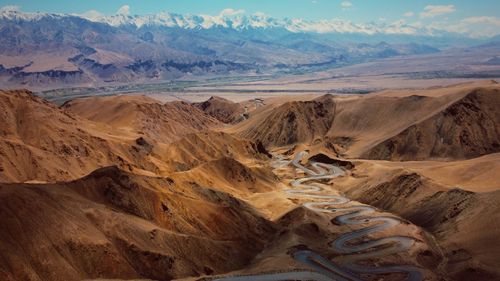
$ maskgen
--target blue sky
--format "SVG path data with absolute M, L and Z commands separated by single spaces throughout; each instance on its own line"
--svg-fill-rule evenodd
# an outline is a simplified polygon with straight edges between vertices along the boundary
M 250 14 L 257 12 L 263 12 L 273 17 L 282 18 L 286 17 L 313 20 L 338 18 L 350 20 L 356 22 L 366 22 L 382 20 L 397 20 L 403 18 L 418 18 L 423 21 L 432 21 L 438 16 L 445 20 L 456 21 L 464 18 L 484 16 L 491 17 L 500 17 L 500 0 L 478 0 L 474 1 L 466 0 L 449 1 L 397 0 L 352 0 L 348 1 L 338 0 L 208 0 L 81 0 L 64 1 L 60 0 L 22 0 L 10 1 L 0 0 L 0 6 L 11 5 L 16 5 L 21 7 L 23 11 L 31 11 L 70 13 L 82 13 L 92 9 L 108 15 L 113 14 L 121 7 L 125 5 L 129 7 L 130 14 L 147 14 L 162 11 L 197 14 L 206 14 L 215 15 L 225 8 L 241 9 Z M 448 7 L 441 11 L 445 13 L 434 16 L 428 16 L 434 14 L 422 14 L 427 6 L 440 7 Z

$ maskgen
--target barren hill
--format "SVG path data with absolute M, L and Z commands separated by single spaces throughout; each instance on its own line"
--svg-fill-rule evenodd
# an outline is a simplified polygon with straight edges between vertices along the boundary
M 263 246 L 269 234 L 275 230 L 273 224 L 258 216 L 250 206 L 228 194 L 201 187 L 196 182 L 181 182 L 173 178 L 155 178 L 132 175 L 112 166 L 95 171 L 84 178 L 72 182 L 46 185 L 0 184 L 0 222 L 2 226 L 0 247 L 3 261 L 0 265 L 2 280 L 80 280 L 90 278 L 118 279 L 143 278 L 166 280 L 196 274 L 209 274 L 229 271 L 245 265 Z
M 268 167 L 250 167 L 230 157 L 224 157 L 207 162 L 187 172 L 178 174 L 179 176 L 183 175 L 187 178 L 196 179 L 203 182 L 207 185 L 212 185 L 219 190 L 227 191 L 232 194 L 241 195 L 250 195 L 254 193 L 258 193 L 267 192 L 276 189 L 277 178 Z
M 496 280 L 500 274 L 496 264 L 500 255 L 498 248 L 499 180 L 495 172 L 499 165 L 499 84 L 483 83 L 420 90 L 387 91 L 366 95 L 327 95 L 317 98 L 294 96 L 263 103 L 242 123 L 227 125 L 216 119 L 228 118 L 238 110 L 233 104 L 217 98 L 195 105 L 182 102 L 163 103 L 141 96 L 116 96 L 74 100 L 58 107 L 25 91 L 0 92 L 0 183 L 0 193 L 0 279 L 12 281 L 24 280 L 141 279 L 166 280 L 225 274 L 231 275 L 279 272 L 311 269 L 294 257 L 298 250 L 311 250 L 336 263 L 360 255 L 374 255 L 362 264 L 383 267 L 396 264 L 414 265 L 421 268 L 425 280 Z M 406 219 L 376 234 L 355 238 L 362 244 L 386 235 L 415 239 L 408 251 L 385 255 L 393 243 L 345 256 L 326 246 L 344 235 L 357 233 L 361 227 L 375 228 L 370 219 L 357 221 L 355 226 L 340 223 L 343 212 L 334 212 L 335 204 L 346 210 L 358 204 L 355 200 L 378 207 L 372 211 L 386 218 L 400 216 Z M 308 178 L 288 161 L 306 155 L 301 164 L 329 176 Z M 296 183 L 306 180 L 319 189 L 312 194 L 303 194 Z M 334 198 L 338 194 L 346 195 L 346 202 L 331 201 L 325 205 L 314 198 Z M 400 273 L 387 273 L 380 277 L 399 281 Z M 330 163 L 343 169 L 342 174 L 335 168 L 311 162 Z M 426 160 L 422 161 L 384 161 L 380 160 Z M 299 192 L 289 192 L 290 185 Z
M 221 132 L 208 131 L 198 133 L 190 134 L 162 148 L 162 155 L 168 155 L 162 159 L 175 171 L 183 171 L 188 170 L 205 162 L 219 159 L 223 157 L 230 157 L 244 162 L 250 159 L 258 159 L 265 160 L 269 159 L 268 153 L 262 145 L 263 144 L 237 138 L 229 134 Z
M 335 103 L 328 97 L 310 101 L 295 101 L 285 103 L 275 108 L 264 110 L 258 115 L 243 123 L 238 129 L 238 134 L 242 137 L 261 141 L 264 145 L 271 146 L 277 146 L 308 142 L 309 143 L 324 136 L 332 124 L 335 112 Z
M 220 122 L 205 113 L 192 105 L 185 102 L 170 102 L 163 104 L 153 99 L 142 96 L 114 96 L 110 97 L 96 97 L 73 100 L 64 104 L 63 108 L 90 120 L 111 125 L 119 128 L 123 128 L 137 134 L 142 134 L 154 140 L 165 143 L 170 142 L 190 133 L 208 129 L 214 127 L 219 126 Z
M 213 96 L 205 102 L 197 103 L 192 104 L 211 116 L 224 123 L 232 123 L 242 118 L 240 117 L 245 111 L 242 105 L 220 97 Z
M 6 92 L 0 91 L 0 181 L 23 181 L 36 180 L 47 181 L 71 179 L 79 177 L 99 167 L 113 164 L 125 164 L 131 156 L 128 152 L 127 148 L 119 143 L 107 140 L 101 131 L 102 127 L 81 118 L 76 117 L 37 97 L 27 91 L 12 91 Z M 103 131 L 112 132 L 113 128 L 105 126 Z
M 497 107 L 500 100 L 500 87 L 495 83 L 485 82 L 481 84 L 464 84 L 441 88 L 413 91 L 404 91 L 400 93 L 385 92 L 363 96 L 324 96 L 311 101 L 298 101 L 269 106 L 256 112 L 250 119 L 228 130 L 242 137 L 261 141 L 269 147 L 297 144 L 324 146 L 339 154 L 350 158 L 367 157 L 371 159 L 418 160 L 433 158 L 469 158 L 499 151 L 500 127 Z
M 394 135 L 414 123 L 424 119 L 443 108 L 448 104 L 459 98 L 460 92 L 454 91 L 453 93 L 442 97 L 429 97 L 417 95 L 399 96 L 370 95 L 364 96 L 338 96 L 326 95 L 310 101 L 298 101 L 288 102 L 276 105 L 272 104 L 263 109 L 258 111 L 248 120 L 230 129 L 238 135 L 256 140 L 261 140 L 266 145 L 274 146 L 296 144 L 309 144 L 321 142 L 322 140 L 335 142 L 339 144 L 348 143 L 347 155 L 354 157 L 384 139 L 389 135 Z
M 117 165 L 140 174 L 167 174 L 174 171 L 184 171 L 206 162 L 225 157 L 234 157 L 241 160 L 267 159 L 268 155 L 263 146 L 250 141 L 242 140 L 224 133 L 213 132 L 207 130 L 222 123 L 189 104 L 182 102 L 161 104 L 154 100 L 143 97 L 131 96 L 81 99 L 69 102 L 60 108 L 25 91 L 0 92 L 0 105 L 2 109 L 0 133 L 0 181 L 9 182 L 42 181 L 56 181 L 76 179 L 100 167 L 112 165 Z
M 451 158 L 456 159 L 471 158 L 500 151 L 500 105 L 500 89 L 483 89 L 479 88 L 471 92 L 445 109 L 425 120 L 409 127 L 403 131 L 379 144 L 363 155 L 371 159 L 404 160 L 419 160 L 433 158 Z

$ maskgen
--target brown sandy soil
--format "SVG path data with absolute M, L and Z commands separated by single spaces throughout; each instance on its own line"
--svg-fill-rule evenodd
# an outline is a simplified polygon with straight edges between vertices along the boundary
M 500 132 L 497 106 L 500 88 L 491 81 L 415 91 L 387 91 L 365 96 L 295 96 L 265 100 L 263 106 L 251 110 L 249 120 L 227 127 L 208 113 L 186 102 L 163 103 L 140 96 L 93 98 L 72 101 L 59 108 L 24 91 L 0 93 L 0 183 L 0 195 L 0 280 L 153 279 L 196 278 L 218 274 L 241 274 L 304 269 L 308 267 L 293 260 L 290 254 L 299 249 L 311 249 L 336 262 L 348 260 L 327 245 L 342 234 L 359 228 L 335 224 L 336 214 L 317 213 L 301 206 L 307 199 L 298 197 L 290 198 L 283 192 L 292 180 L 305 175 L 291 166 L 272 171 L 268 149 L 291 157 L 299 151 L 308 150 L 310 159 L 337 164 L 347 170 L 346 175 L 323 183 L 324 194 L 341 193 L 354 200 L 378 207 L 377 215 L 400 216 L 407 222 L 371 235 L 366 239 L 374 239 L 391 235 L 407 235 L 419 241 L 408 251 L 364 262 L 369 265 L 412 264 L 424 269 L 427 280 L 500 280 L 499 215 L 500 191 L 498 137 Z M 382 276 L 364 276 L 369 280 L 401 280 L 401 274 L 387 274 Z M 435 145 L 438 132 L 451 139 L 440 145 Z M 467 132 L 469 142 L 463 142 L 462 133 Z M 388 154 L 387 142 L 395 143 Z M 376 160 L 360 159 L 362 155 Z M 234 112 L 231 104 L 226 112 Z
M 408 160 L 420 160 L 432 158 L 450 158 L 454 159 L 471 158 L 495 152 L 500 151 L 500 106 L 500 88 L 491 90 L 480 88 L 469 93 L 464 97 L 450 105 L 444 110 L 421 122 L 414 124 L 398 134 L 378 144 L 363 155 L 368 158 L 375 159 Z
M 497 171 L 500 169 L 500 153 L 495 153 L 467 160 L 457 161 L 412 161 L 402 162 L 376 161 L 370 162 L 378 165 L 396 168 L 402 168 L 414 172 L 431 179 L 438 184 L 446 186 L 454 187 L 475 192 L 486 192 L 498 190 L 500 187 L 500 178 Z
M 66 103 L 61 107 L 75 114 L 93 121 L 110 125 L 114 127 L 127 129 L 136 134 L 143 135 L 156 141 L 165 143 L 170 142 L 190 133 L 208 129 L 220 125 L 217 120 L 204 113 L 196 107 L 184 102 L 170 102 L 162 104 L 156 100 L 143 96 L 137 96 L 125 96 L 97 97 L 78 99 Z
M 24 91 L 1 93 L 3 113 L 1 173 L 4 181 L 59 181 L 72 179 L 94 170 L 89 176 L 74 181 L 49 184 L 1 184 L 0 191 L 2 222 L 1 257 L 3 261 L 0 275 L 2 280 L 74 280 L 102 278 L 149 278 L 159 280 L 168 280 L 178 277 L 225 272 L 244 267 L 253 256 L 258 253 L 274 233 L 275 225 L 262 217 L 257 210 L 223 190 L 244 194 L 275 188 L 276 177 L 262 165 L 269 156 L 262 146 L 249 141 L 240 140 L 221 132 L 196 132 L 219 122 L 188 104 L 173 103 L 165 106 L 151 100 L 123 97 L 116 98 L 116 103 L 122 106 L 113 117 L 102 113 L 102 107 L 80 104 L 74 108 L 90 110 L 97 123 L 63 109 L 58 108 Z M 167 131 L 164 127 L 152 128 L 148 137 L 139 137 L 138 127 L 159 121 L 176 122 L 189 115 L 186 124 L 199 113 L 201 117 L 186 131 Z M 168 111 L 173 120 L 155 116 L 158 109 Z M 129 123 L 127 111 L 132 115 L 143 117 L 140 123 Z M 166 135 L 155 143 L 150 140 L 152 134 Z M 117 167 L 98 168 L 104 166 L 121 163 L 122 168 L 134 173 L 129 173 Z M 15 174 L 10 171 L 23 171 L 27 176 Z M 7 150 L 14 141 L 20 146 Z M 76 154 L 82 149 L 88 151 L 86 155 Z M 166 139 L 176 139 L 176 142 L 162 143 Z M 33 153 L 40 153 L 41 157 L 33 159 Z M 163 171 L 170 171 L 163 177 L 158 177 Z M 26 159 L 21 146 L 31 158 Z M 59 147 L 68 147 L 59 154 Z M 57 174 L 60 169 L 68 174 Z M 185 107 L 194 112 L 184 112 Z
M 0 269 L 2 280 L 80 280 L 86 278 L 120 278 L 127 279 L 144 277 L 159 280 L 168 280 L 181 276 L 223 272 L 244 266 L 263 246 L 267 236 L 273 233 L 274 225 L 257 215 L 250 206 L 226 193 L 203 187 L 194 182 L 181 182 L 174 178 L 155 178 L 132 175 L 114 167 L 99 169 L 86 177 L 73 182 L 47 185 L 5 184 L 0 185 L 1 241 L 0 245 L 2 261 Z
M 250 163 L 257 160 L 269 160 L 269 154 L 261 144 L 257 144 L 251 141 L 241 139 L 223 132 L 207 131 L 188 135 L 172 143 L 164 145 L 160 145 L 154 149 L 154 153 L 158 156 L 159 160 L 167 172 L 172 171 L 184 171 L 189 170 L 205 162 L 219 159 L 225 157 L 235 158 L 234 159 L 243 163 Z
M 232 123 L 239 120 L 241 116 L 245 111 L 242 105 L 220 97 L 216 96 L 212 96 L 207 100 L 203 102 L 197 103 L 193 103 L 193 105 L 206 113 L 211 116 L 224 123 Z
M 138 166 L 142 166 L 139 160 L 132 160 L 133 156 L 123 143 L 127 142 L 129 137 L 126 133 L 111 127 L 87 121 L 81 118 L 76 117 L 37 97 L 26 91 L 0 92 L 0 143 L 0 181 L 49 181 L 73 179 L 84 175 L 97 168 L 113 164 L 125 165 L 127 163 L 133 163 Z M 111 135 L 121 135 L 122 139 L 118 141 L 109 137 Z
M 215 186 L 219 190 L 223 190 L 229 193 L 244 196 L 249 196 L 257 193 L 261 193 L 271 191 L 276 188 L 278 181 L 277 177 L 272 172 L 268 166 L 261 166 L 249 167 L 229 157 L 224 157 L 216 160 L 209 161 L 186 172 L 177 173 L 176 176 L 184 175 L 188 179 L 196 180 L 206 186 Z
M 225 156 L 243 157 L 248 156 L 253 157 L 259 153 L 257 145 L 248 141 L 240 141 L 226 134 L 210 132 L 193 135 L 198 132 L 219 126 L 220 122 L 187 103 L 178 102 L 161 104 L 154 100 L 143 97 L 131 96 L 83 99 L 70 102 L 59 108 L 25 91 L 0 92 L 1 123 L 0 128 L 0 181 L 9 182 L 47 182 L 76 179 L 98 168 L 111 165 L 119 165 L 123 168 L 137 173 L 153 175 L 165 171 L 177 171 L 179 166 L 186 165 L 192 167 L 205 161 L 212 160 Z M 168 145 L 173 141 L 178 141 L 176 145 Z
M 408 160 L 416 159 L 421 160 L 433 158 L 469 158 L 499 151 L 498 130 L 499 116 L 495 106 L 500 100 L 500 86 L 494 82 L 461 84 L 445 88 L 405 92 L 399 97 L 394 92 L 388 91 L 378 94 L 362 96 L 324 96 L 313 101 L 295 102 L 287 102 L 280 104 L 271 104 L 253 114 L 252 118 L 226 130 L 240 136 L 258 140 L 269 146 L 277 146 L 300 143 L 315 144 L 322 142 L 333 147 L 340 148 L 337 152 L 347 157 L 354 158 L 362 156 L 378 159 L 386 158 Z M 441 137 L 436 140 L 436 136 L 442 136 L 444 143 L 438 145 L 434 143 L 441 141 Z M 470 118 L 464 118 L 474 113 Z M 419 150 L 418 156 L 414 150 Z
M 296 143 L 311 142 L 318 138 L 324 136 L 330 127 L 335 114 L 335 106 L 329 95 L 310 101 L 289 102 L 275 107 L 269 106 L 268 110 L 264 110 L 257 114 L 239 127 L 240 132 L 239 135 L 244 138 L 249 138 L 259 140 L 265 145 L 281 146 Z

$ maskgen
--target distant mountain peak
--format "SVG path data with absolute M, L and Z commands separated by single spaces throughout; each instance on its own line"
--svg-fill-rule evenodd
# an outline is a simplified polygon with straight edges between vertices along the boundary
M 216 16 L 206 15 L 184 15 L 166 12 L 160 12 L 158 13 L 139 16 L 137 15 L 120 15 L 120 14 L 108 16 L 102 15 L 80 15 L 91 21 L 105 23 L 114 26 L 134 26 L 138 28 L 145 26 L 155 26 L 176 27 L 190 29 L 207 29 L 219 27 L 226 28 L 231 28 L 239 30 L 253 28 L 284 27 L 280 22 L 261 13 L 257 13 L 249 16 L 243 15 L 228 14 L 222 13 Z
M 20 11 L 18 7 L 10 5 L 11 6 L 5 6 L 1 8 L 0 9 L 0 19 L 9 20 L 15 20 L 34 21 L 39 20 L 45 17 L 57 18 L 61 18 L 68 15 L 60 14 L 54 14 L 37 12 L 35 13 L 29 13 Z
M 139 15 L 128 15 L 122 14 L 104 15 L 96 11 L 90 11 L 83 14 L 55 14 L 38 12 L 34 13 L 22 12 L 15 6 L 6 6 L 0 9 L 0 19 L 9 20 L 19 20 L 34 21 L 46 18 L 80 17 L 93 22 L 104 23 L 116 27 L 128 26 L 138 28 L 149 26 L 189 29 L 227 28 L 237 30 L 278 28 L 287 30 L 294 33 L 333 33 L 373 35 L 377 34 L 388 35 L 427 35 L 436 36 L 449 34 L 445 31 L 426 27 L 419 27 L 400 21 L 389 23 L 382 22 L 354 23 L 348 20 L 336 19 L 313 21 L 296 18 L 276 19 L 262 13 L 248 15 L 237 12 L 224 10 L 218 15 L 185 15 L 167 12 L 163 11 L 155 14 Z

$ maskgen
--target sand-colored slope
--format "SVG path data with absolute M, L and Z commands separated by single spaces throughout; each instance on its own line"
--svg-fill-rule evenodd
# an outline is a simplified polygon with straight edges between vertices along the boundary
M 481 157 L 459 161 L 407 161 L 403 162 L 381 161 L 376 161 L 370 162 L 386 167 L 390 167 L 395 169 L 399 168 L 403 168 L 408 171 L 415 172 L 433 180 L 435 182 L 441 185 L 460 188 L 474 192 L 486 192 L 500 190 L 500 176 L 497 174 L 500 169 L 500 153 L 493 153 Z
M 225 157 L 233 158 L 243 163 L 251 162 L 261 160 L 268 160 L 270 156 L 263 146 L 252 141 L 240 139 L 223 132 L 218 132 L 208 131 L 188 135 L 170 144 L 158 148 L 158 154 L 162 162 L 166 164 L 170 172 L 175 171 L 186 171 L 206 162 L 219 159 Z
M 236 126 L 232 130 L 241 136 L 256 139 L 261 139 L 266 145 L 283 145 L 301 143 L 310 144 L 315 141 L 322 140 L 326 135 L 331 141 L 339 143 L 343 140 L 349 143 L 349 154 L 355 155 L 357 151 L 362 150 L 390 134 L 395 134 L 420 118 L 433 108 L 437 110 L 447 103 L 447 99 L 439 103 L 430 98 L 421 100 L 417 97 L 399 98 L 394 97 L 362 96 L 340 97 L 325 96 L 311 101 L 298 101 L 286 103 L 279 105 L 274 104 L 254 113 L 250 120 Z M 314 103 L 318 108 L 322 107 L 321 111 L 315 112 Z
M 262 166 L 260 165 L 248 166 L 239 162 L 233 158 L 227 157 L 223 157 L 218 159 L 207 162 L 197 167 L 186 172 L 175 173 L 177 177 L 182 177 L 186 180 L 190 179 L 195 180 L 207 186 L 212 186 L 217 189 L 236 195 L 246 197 L 256 193 L 268 192 L 276 189 L 278 183 L 278 179 L 267 165 Z
M 414 124 L 440 111 L 453 101 L 460 97 L 456 95 L 449 95 L 442 97 L 428 97 L 422 96 L 416 95 L 399 97 L 371 96 L 338 100 L 337 111 L 332 125 L 328 133 L 328 137 L 332 139 L 337 139 L 341 138 L 349 140 L 351 144 L 345 153 L 350 157 L 357 157 L 362 153 L 382 140 L 394 135 Z
M 27 181 L 31 180 L 48 181 L 72 179 L 83 176 L 95 169 L 112 163 L 121 164 L 136 162 L 140 166 L 139 161 L 132 161 L 133 156 L 129 152 L 127 146 L 122 144 L 130 137 L 125 133 L 108 126 L 96 124 L 74 116 L 39 98 L 27 91 L 0 92 L 0 181 Z M 117 141 L 109 139 L 110 134 L 121 135 L 121 140 Z
M 206 113 L 211 116 L 224 123 L 232 123 L 236 121 L 241 120 L 241 116 L 245 111 L 242 105 L 220 97 L 212 96 L 206 101 L 198 103 L 193 103 L 193 105 Z
M 0 175 L 10 181 L 41 180 L 66 182 L 47 184 L 0 184 L 0 277 L 7 280 L 74 280 L 103 278 L 164 280 L 229 272 L 254 273 L 301 267 L 289 257 L 295 249 L 308 247 L 330 258 L 345 258 L 325 246 L 343 233 L 353 231 L 350 227 L 334 224 L 334 216 L 297 208 L 303 201 L 282 194 L 291 179 L 303 176 L 295 168 L 280 169 L 274 174 L 269 164 L 270 156 L 263 145 L 291 155 L 307 148 L 314 160 L 344 165 L 348 171 L 346 176 L 322 182 L 332 192 L 339 190 L 349 197 L 401 215 L 435 235 L 446 259 L 442 261 L 436 247 L 402 255 L 392 255 L 367 261 L 367 264 L 417 263 L 430 270 L 448 274 L 451 280 L 493 280 L 500 276 L 496 263 L 500 257 L 498 246 L 499 197 L 498 153 L 461 161 L 451 160 L 494 152 L 497 106 L 498 84 L 482 83 L 415 91 L 385 92 L 364 96 L 325 96 L 313 100 L 295 101 L 273 101 L 250 112 L 251 119 L 220 130 L 221 123 L 192 105 L 184 103 L 162 103 L 139 96 L 125 96 L 75 100 L 59 108 L 28 93 L 1 93 L 0 135 Z M 467 154 L 454 142 L 438 156 L 448 161 L 333 160 L 328 157 L 357 157 L 414 126 L 425 132 L 424 144 L 432 140 L 440 122 L 450 129 L 446 135 L 453 137 L 462 129 L 476 137 L 468 148 L 478 148 L 480 153 Z M 405 235 L 432 242 L 432 238 L 418 228 L 402 225 L 396 229 Z M 427 145 L 420 145 L 423 160 L 432 157 Z M 112 164 L 121 166 L 100 169 L 83 178 L 69 182 L 100 167 Z M 263 216 L 277 220 L 277 225 L 266 220 Z M 411 155 L 405 150 L 400 155 Z
M 143 96 L 125 96 L 100 97 L 96 97 L 73 100 L 65 103 L 62 107 L 78 115 L 93 121 L 110 125 L 116 127 L 125 129 L 137 134 L 144 135 L 156 141 L 166 143 L 177 139 L 187 134 L 219 126 L 220 122 L 213 118 L 194 106 L 184 102 L 170 102 L 162 104 L 156 100 Z
M 253 112 L 250 119 L 227 130 L 240 136 L 262 141 L 266 146 L 276 146 L 296 144 L 316 145 L 320 142 L 346 157 L 353 158 L 362 157 L 400 159 L 408 160 L 440 157 L 456 158 L 473 157 L 497 151 L 498 127 L 498 110 L 495 110 L 499 99 L 497 94 L 500 88 L 498 84 L 488 81 L 479 83 L 460 84 L 444 88 L 437 88 L 414 91 L 402 91 L 398 93 L 390 90 L 371 95 L 335 96 L 328 95 L 311 101 L 293 102 L 269 105 L 262 109 Z M 425 123 L 426 131 L 417 141 L 415 134 L 409 128 L 417 127 L 433 117 L 433 122 Z M 392 137 L 397 136 L 406 130 L 410 130 L 399 138 L 393 148 L 401 146 L 401 156 L 392 156 Z M 448 137 L 453 144 L 435 148 L 436 134 L 441 136 L 448 142 Z M 468 137 L 476 136 L 465 147 L 460 145 L 460 133 L 465 131 Z M 445 116 L 450 116 L 440 135 L 434 127 L 439 127 Z M 407 137 L 415 141 L 408 144 Z M 475 108 L 468 108 L 473 104 Z
M 148 278 L 159 280 L 226 272 L 245 266 L 262 248 L 266 240 L 272 237 L 274 226 L 245 203 L 225 191 L 242 196 L 258 191 L 266 191 L 275 188 L 276 178 L 263 164 L 270 157 L 262 145 L 220 132 L 200 131 L 220 123 L 187 103 L 174 103 L 163 105 L 136 97 L 118 98 L 116 102 L 123 107 L 116 116 L 103 114 L 104 109 L 87 104 L 75 107 L 97 115 L 85 118 L 69 110 L 68 105 L 59 108 L 38 98 L 27 92 L 3 93 L 0 97 L 4 109 L 1 135 L 1 172 L 6 181 L 59 181 L 52 184 L 0 184 L 0 211 L 3 215 L 0 248 L 0 274 L 4 280 L 76 280 L 100 278 Z M 123 168 L 138 174 L 131 174 L 115 167 L 100 169 L 83 178 L 70 182 L 61 181 L 77 178 L 97 168 L 118 163 Z M 148 127 L 163 122 L 182 126 L 187 122 L 185 131 L 173 131 L 168 127 Z M 9 150 L 11 141 L 20 145 Z M 166 118 L 154 116 L 165 111 Z M 114 99 L 109 98 L 108 104 L 112 107 Z M 11 171 L 20 171 L 24 173 L 19 175 Z
M 451 158 L 456 159 L 471 158 L 500 151 L 500 105 L 500 89 L 490 89 L 479 88 L 470 92 L 464 97 L 450 105 L 445 109 L 425 120 L 409 127 L 395 136 L 384 141 L 363 154 L 364 157 L 375 159 L 408 160 L 419 160 L 433 158 Z
M 86 177 L 73 182 L 47 185 L 5 184 L 0 185 L 0 207 L 2 231 L 0 231 L 0 271 L 3 280 L 80 280 L 88 278 L 130 279 L 148 278 L 158 280 L 168 280 L 185 276 L 223 272 L 236 269 L 246 264 L 262 247 L 265 241 L 274 230 L 274 225 L 260 217 L 246 204 L 228 194 L 201 187 L 194 182 L 186 183 L 173 178 L 154 178 L 138 176 L 126 173 L 117 168 L 112 167 L 98 170 Z
M 218 126 L 220 122 L 188 104 L 180 102 L 160 104 L 154 100 L 136 96 L 128 96 L 97 98 L 95 105 L 92 98 L 72 101 L 60 108 L 35 96 L 29 92 L 19 91 L 15 92 L 0 92 L 1 121 L 0 128 L 0 181 L 6 182 L 45 181 L 51 182 L 76 179 L 100 167 L 118 165 L 136 173 L 147 175 L 167 175 L 171 172 L 190 169 L 205 162 L 225 157 L 233 157 L 245 162 L 267 158 L 265 150 L 262 145 L 236 138 L 227 134 L 207 131 L 211 127 Z
M 326 96 L 310 101 L 297 101 L 287 102 L 276 107 L 272 106 L 262 110 L 258 114 L 234 129 L 239 136 L 261 141 L 264 145 L 271 146 L 279 146 L 313 141 L 324 136 L 330 127 L 335 113 L 335 105 L 330 96 Z
M 337 113 L 328 136 L 332 139 L 347 139 L 351 141 L 345 152 L 346 156 L 352 158 L 360 157 L 376 145 L 416 124 L 424 121 L 444 111 L 454 103 L 460 100 L 470 93 L 480 88 L 486 91 L 500 89 L 497 83 L 490 81 L 481 81 L 477 82 L 460 84 L 447 87 L 440 87 L 418 90 L 411 90 L 385 91 L 355 98 L 337 99 Z

